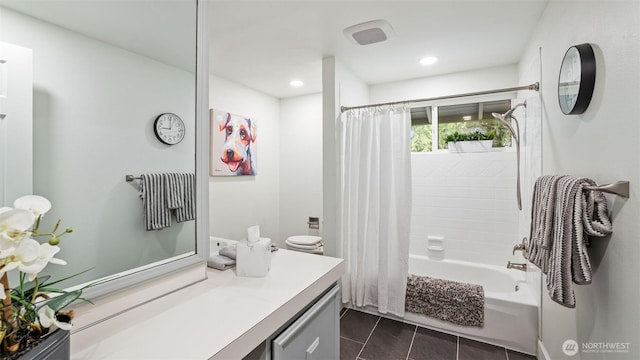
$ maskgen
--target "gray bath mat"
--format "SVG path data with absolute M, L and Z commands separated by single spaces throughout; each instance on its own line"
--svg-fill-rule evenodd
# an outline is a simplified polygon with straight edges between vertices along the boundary
M 482 286 L 409 274 L 408 278 L 405 310 L 414 313 L 421 314 L 458 325 L 483 327 L 484 323 L 484 292 Z

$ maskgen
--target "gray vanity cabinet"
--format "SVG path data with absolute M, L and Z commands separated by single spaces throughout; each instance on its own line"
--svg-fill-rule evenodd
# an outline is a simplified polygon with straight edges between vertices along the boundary
M 317 301 L 272 341 L 272 360 L 316 360 L 339 359 L 340 343 L 339 313 L 340 309 L 340 288 L 336 285 Z

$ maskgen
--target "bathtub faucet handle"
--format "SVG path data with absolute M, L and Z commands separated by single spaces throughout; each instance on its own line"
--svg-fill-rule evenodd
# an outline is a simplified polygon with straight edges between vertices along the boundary
M 521 240 L 523 241 L 519 244 L 517 244 L 513 247 L 513 251 L 512 254 L 515 255 L 515 252 L 518 251 L 522 251 L 524 256 L 525 255 L 527 254 L 528 245 L 528 241 L 526 237 L 525 237 Z
M 513 263 L 509 261 L 508 260 L 507 269 L 513 269 L 517 270 L 524 271 L 526 272 L 527 268 L 527 264 L 525 263 Z

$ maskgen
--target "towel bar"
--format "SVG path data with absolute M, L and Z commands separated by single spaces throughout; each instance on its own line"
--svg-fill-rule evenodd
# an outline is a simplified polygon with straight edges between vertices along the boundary
M 591 190 L 597 190 L 608 193 L 615 194 L 621 196 L 625 198 L 629 198 L 629 181 L 619 181 L 615 183 L 602 185 L 585 187 L 586 189 Z
M 130 175 L 125 175 L 125 178 L 126 182 L 131 182 L 135 180 L 141 180 L 141 177 L 136 177 L 133 175 L 128 174 Z

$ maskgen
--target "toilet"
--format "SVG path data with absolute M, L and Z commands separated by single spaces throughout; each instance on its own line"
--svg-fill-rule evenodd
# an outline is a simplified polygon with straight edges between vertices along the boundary
M 295 236 L 288 237 L 285 241 L 287 249 L 295 251 L 304 252 L 323 255 L 323 248 L 322 237 L 309 235 L 299 235 Z

